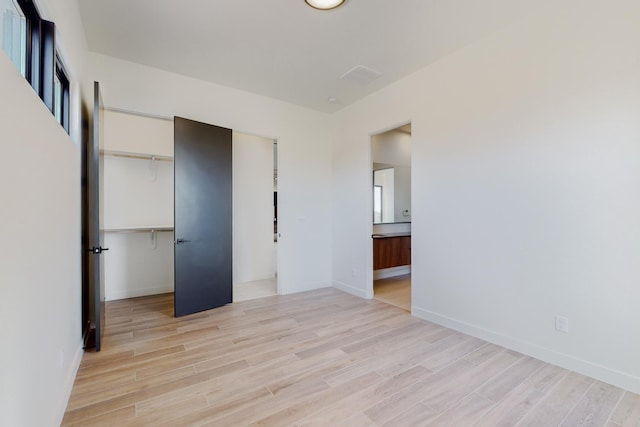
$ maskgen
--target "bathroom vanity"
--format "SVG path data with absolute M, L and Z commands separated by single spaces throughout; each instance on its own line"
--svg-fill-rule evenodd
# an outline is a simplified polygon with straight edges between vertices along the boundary
M 383 269 L 402 266 L 406 266 L 411 264 L 411 235 L 408 231 L 403 233 L 395 233 L 373 234 L 373 266 L 374 270 L 378 270 Z

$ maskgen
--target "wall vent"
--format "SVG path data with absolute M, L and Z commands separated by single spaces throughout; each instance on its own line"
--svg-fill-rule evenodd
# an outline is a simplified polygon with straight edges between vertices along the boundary
M 363 86 L 369 84 L 375 80 L 382 76 L 382 73 L 361 65 L 358 65 L 341 76 L 340 79 L 345 80 L 359 84 Z

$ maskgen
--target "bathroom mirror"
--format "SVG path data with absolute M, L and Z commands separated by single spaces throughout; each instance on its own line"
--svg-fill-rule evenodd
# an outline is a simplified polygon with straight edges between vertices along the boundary
M 373 223 L 395 223 L 411 221 L 411 124 L 373 136 L 371 140 L 372 150 L 373 192 Z

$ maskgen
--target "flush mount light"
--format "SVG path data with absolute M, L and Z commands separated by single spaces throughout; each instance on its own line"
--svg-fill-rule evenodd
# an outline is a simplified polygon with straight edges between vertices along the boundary
M 308 5 L 316 9 L 325 10 L 333 9 L 343 4 L 345 0 L 305 0 Z

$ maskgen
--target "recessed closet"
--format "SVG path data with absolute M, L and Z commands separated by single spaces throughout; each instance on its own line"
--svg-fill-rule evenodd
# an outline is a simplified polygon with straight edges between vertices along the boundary
M 111 110 L 106 110 L 104 121 L 104 133 L 105 147 L 101 154 L 104 160 L 103 223 L 106 244 L 110 249 L 104 258 L 106 300 L 112 300 L 174 292 L 174 156 L 174 120 Z M 243 299 L 277 294 L 277 241 L 275 233 L 276 174 L 277 170 L 275 143 L 273 139 L 249 135 L 233 131 L 233 274 L 234 300 Z

